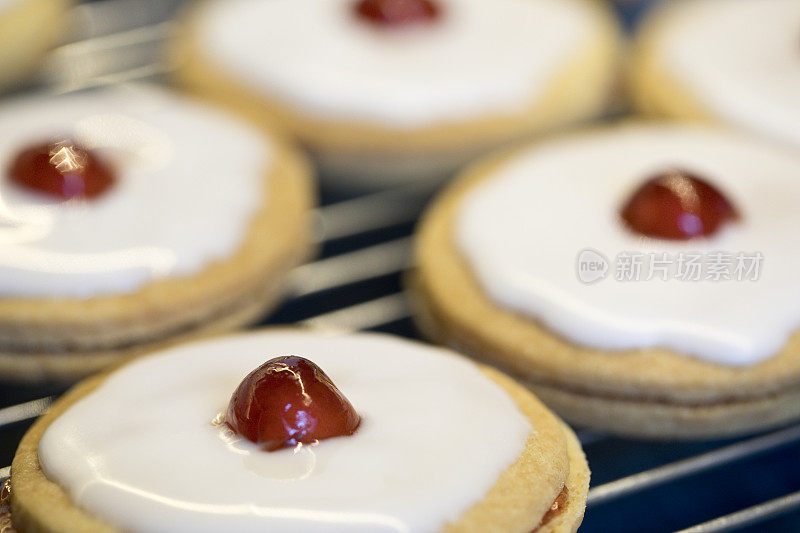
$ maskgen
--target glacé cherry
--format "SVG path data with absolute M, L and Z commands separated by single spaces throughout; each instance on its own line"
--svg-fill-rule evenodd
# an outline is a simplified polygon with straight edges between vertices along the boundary
M 630 229 L 644 236 L 675 240 L 685 240 L 701 236 L 709 236 L 717 232 L 724 223 L 738 219 L 739 215 L 730 201 L 712 185 L 694 174 L 680 170 L 675 170 L 658 174 L 647 181 L 635 191 L 622 208 L 621 217 Z
M 370 23 L 384 27 L 395 27 L 424 22 L 430 22 L 438 19 L 441 13 L 441 8 L 432 0 L 360 0 L 354 4 L 356 15 Z
M 63 199 L 68 199 L 76 197 L 93 198 L 107 190 L 114 183 L 114 176 L 111 169 L 106 163 L 90 150 L 70 141 L 54 143 L 41 143 L 22 150 L 13 161 L 8 172 L 13 181 L 27 188 Z
M 246 376 L 231 397 L 225 420 L 233 431 L 271 451 L 333 437 L 352 435 L 359 426 L 361 419 L 351 404 L 322 370 L 313 362 L 299 356 L 287 356 L 271 359 Z

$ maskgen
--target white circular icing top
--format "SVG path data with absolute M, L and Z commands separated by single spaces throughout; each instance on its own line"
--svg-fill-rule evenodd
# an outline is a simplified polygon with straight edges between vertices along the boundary
M 532 429 L 512 399 L 471 362 L 449 351 L 384 335 L 323 333 L 286 330 L 248 334 L 183 346 L 135 361 L 110 376 L 99 388 L 69 408 L 48 427 L 39 444 L 39 459 L 46 476 L 64 488 L 76 505 L 126 531 L 135 532 L 343 532 L 436 532 L 483 498 L 502 473 L 520 456 Z M 274 356 L 302 355 L 317 363 L 332 379 L 363 419 L 354 436 L 327 439 L 310 446 L 266 452 L 211 421 L 225 409 L 232 393 L 247 373 Z
M 800 233 L 800 159 L 795 154 L 747 137 L 699 127 L 642 125 L 616 128 L 534 146 L 503 165 L 494 176 L 469 192 L 457 217 L 454 239 L 484 290 L 497 304 L 539 320 L 566 339 L 594 348 L 615 350 L 659 346 L 723 365 L 751 365 L 774 355 L 800 325 Z M 712 183 L 735 205 L 742 219 L 709 238 L 674 241 L 645 238 L 626 229 L 618 215 L 622 205 L 644 181 L 669 168 L 685 168 Z M 716 282 L 708 265 L 699 282 L 680 278 L 677 262 L 680 254 L 703 253 L 706 264 L 721 264 L 734 279 Z M 579 253 L 587 247 L 603 254 L 609 268 L 606 278 L 587 285 L 579 280 L 576 269 Z M 647 281 L 650 256 L 641 259 L 640 281 L 626 281 L 630 270 L 618 254 L 627 252 L 630 258 L 638 253 L 667 254 L 667 275 L 654 268 L 652 280 Z M 749 258 L 760 252 L 763 260 L 744 262 L 747 267 L 760 263 L 758 276 L 735 276 L 735 258 L 740 252 Z M 718 262 L 713 252 L 727 252 L 734 256 Z
M 245 237 L 252 216 L 262 201 L 264 180 L 271 156 L 264 136 L 213 110 L 161 90 L 127 87 L 66 96 L 21 99 L 0 105 L 0 214 L 0 297 L 89 297 L 133 292 L 157 277 L 188 275 L 202 269 L 206 263 L 232 255 Z M 94 199 L 62 201 L 16 184 L 6 174 L 17 153 L 30 146 L 66 137 L 96 151 L 113 165 L 117 178 L 113 187 Z
M 598 25 L 597 7 L 586 1 L 561 0 L 435 0 L 442 6 L 441 18 L 431 24 L 408 28 L 379 29 L 353 15 L 354 0 L 228 0 L 212 2 L 204 9 L 199 24 L 199 37 L 205 53 L 230 73 L 257 90 L 274 97 L 308 115 L 409 128 L 463 120 L 488 114 L 516 112 L 525 108 L 546 89 L 565 62 L 593 44 Z
M 682 2 L 670 11 L 670 18 L 662 34 L 659 53 L 666 68 L 711 113 L 729 122 L 800 146 L 800 3 L 796 0 L 692 0 Z

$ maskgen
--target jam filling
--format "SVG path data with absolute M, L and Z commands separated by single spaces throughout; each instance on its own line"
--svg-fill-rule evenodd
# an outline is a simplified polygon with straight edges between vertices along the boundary
M 232 395 L 224 420 L 233 431 L 258 444 L 268 451 L 273 451 L 302 443 L 306 444 L 333 437 L 353 435 L 362 420 L 351 404 L 330 379 L 315 363 L 299 356 L 287 356 L 271 359 L 247 375 Z
M 105 192 L 114 183 L 114 175 L 110 167 L 92 151 L 70 141 L 54 143 L 41 143 L 22 150 L 13 161 L 8 171 L 9 177 L 16 183 L 29 189 L 65 200 L 78 197 L 85 198 L 93 198 Z
M 16 533 L 11 520 L 10 507 L 11 488 L 9 479 L 6 479 L 0 486 L 0 533 Z
M 565 485 L 561 492 L 557 496 L 553 503 L 545 514 L 537 527 L 530 533 L 534 533 L 539 529 L 548 523 L 561 513 L 566 507 L 569 495 L 569 490 Z
M 645 236 L 673 240 L 686 240 L 697 237 L 714 235 L 725 223 L 736 220 L 740 217 L 732 204 L 718 189 L 694 174 L 680 170 L 660 173 L 648 180 L 634 192 L 621 210 L 621 218 L 631 230 Z
M 380 27 L 396 27 L 422 23 L 431 22 L 439 18 L 441 14 L 440 8 L 433 0 L 360 0 L 354 4 L 355 14 L 364 21 Z

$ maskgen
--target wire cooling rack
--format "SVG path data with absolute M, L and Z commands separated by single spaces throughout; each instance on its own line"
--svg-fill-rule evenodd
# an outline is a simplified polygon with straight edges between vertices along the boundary
M 592 470 L 592 484 L 582 532 L 674 532 L 708 533 L 725 531 L 770 532 L 800 531 L 800 424 L 749 437 L 709 442 L 647 442 L 622 439 L 578 430 Z M 322 258 L 293 270 L 289 300 L 263 324 L 302 323 L 380 331 L 417 338 L 400 285 L 400 274 L 411 266 L 411 234 L 418 216 L 435 191 L 431 185 L 415 184 L 352 198 L 324 190 L 322 206 L 316 210 Z M 38 89 L 59 93 L 143 78 L 155 78 L 171 69 L 159 56 L 160 45 L 173 33 L 173 23 L 168 21 L 182 0 L 105 0 L 76 6 L 71 16 L 79 30 L 69 43 L 52 52 Z M 57 386 L 31 387 L 0 384 L 0 465 L 9 464 L 18 441 L 34 419 L 43 413 L 63 390 Z M 9 475 L 9 467 L 0 468 L 0 481 Z

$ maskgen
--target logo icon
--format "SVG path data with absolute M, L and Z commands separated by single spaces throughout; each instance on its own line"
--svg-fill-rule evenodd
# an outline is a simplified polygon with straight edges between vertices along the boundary
M 580 251 L 577 257 L 576 268 L 576 273 L 579 280 L 585 284 L 592 284 L 602 280 L 608 275 L 609 267 L 609 260 L 601 253 L 591 248 L 587 248 Z

